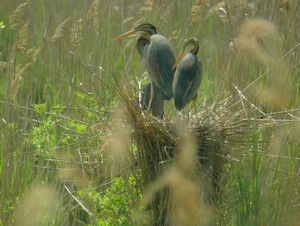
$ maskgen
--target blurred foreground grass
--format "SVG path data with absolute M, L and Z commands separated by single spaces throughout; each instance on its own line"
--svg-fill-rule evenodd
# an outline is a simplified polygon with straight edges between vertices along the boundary
M 300 36 L 299 32 L 300 20 L 298 0 L 268 0 L 246 1 L 241 0 L 213 1 L 206 0 L 188 1 L 155 0 L 151 1 L 101 1 L 46 0 L 16 1 L 3 0 L 0 9 L 0 101 L 1 105 L 0 186 L 0 225 L 152 225 L 152 212 L 141 207 L 153 192 L 167 184 L 173 188 L 174 211 L 172 219 L 173 225 L 205 225 L 213 217 L 218 225 L 298 225 L 300 200 L 299 195 L 299 142 Z M 166 104 L 166 122 L 180 125 L 182 120 L 188 120 L 188 124 L 198 123 L 203 126 L 207 121 L 225 128 L 228 133 L 222 141 L 222 147 L 224 163 L 218 183 L 220 190 L 216 202 L 210 207 L 197 206 L 201 203 L 193 202 L 199 196 L 196 182 L 182 173 L 179 163 L 167 165 L 165 174 L 147 186 L 147 169 L 139 155 L 141 144 L 136 142 L 131 132 L 145 125 L 141 122 L 136 127 L 128 118 L 127 107 L 134 103 L 124 93 L 135 100 L 138 89 L 138 82 L 142 82 L 144 69 L 136 49 L 135 37 L 112 43 L 112 38 L 144 21 L 155 24 L 163 34 L 170 39 L 177 54 L 185 38 L 196 37 L 200 40 L 199 58 L 204 66 L 204 79 L 198 97 L 198 112 L 193 113 L 193 108 L 188 106 L 180 115 L 176 112 L 172 101 Z M 193 156 L 193 142 L 178 135 L 170 136 L 181 143 L 180 150 Z M 185 164 L 195 164 L 188 156 Z M 202 219 L 195 223 L 195 216 Z

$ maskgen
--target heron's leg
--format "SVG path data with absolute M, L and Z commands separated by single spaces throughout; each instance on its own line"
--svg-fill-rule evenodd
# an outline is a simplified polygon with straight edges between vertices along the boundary
M 147 112 L 149 112 L 151 107 L 154 95 L 154 91 L 153 82 L 151 83 L 151 87 L 150 98 L 149 103 L 147 107 Z
M 143 109 L 143 104 L 142 101 L 143 103 L 142 96 L 142 87 L 141 82 L 138 82 L 138 103 L 141 109 L 142 107 Z
M 197 107 L 197 92 L 195 96 L 193 99 L 194 106 L 194 110 L 196 113 Z

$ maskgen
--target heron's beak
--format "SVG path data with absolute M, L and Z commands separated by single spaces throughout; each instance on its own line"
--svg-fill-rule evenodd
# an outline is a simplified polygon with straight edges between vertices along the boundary
M 177 66 L 181 60 L 184 54 L 185 50 L 186 49 L 183 49 L 178 56 L 175 62 L 175 64 L 174 64 L 172 69 L 174 70 Z
M 119 40 L 125 37 L 135 34 L 137 32 L 133 29 L 129 31 L 124 33 L 119 36 L 115 38 L 113 38 L 113 41 Z

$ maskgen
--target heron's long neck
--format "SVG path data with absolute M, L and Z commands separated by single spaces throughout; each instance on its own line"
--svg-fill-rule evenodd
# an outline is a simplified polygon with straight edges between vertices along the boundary
M 142 57 L 145 51 L 146 46 L 149 44 L 149 39 L 148 39 L 144 37 L 140 37 L 139 39 L 138 37 L 137 46 L 138 50 L 141 56 L 142 54 Z
M 197 54 L 199 50 L 199 44 L 197 43 L 193 43 L 194 46 L 192 50 L 191 49 L 191 53 L 192 53 L 196 55 L 197 55 Z

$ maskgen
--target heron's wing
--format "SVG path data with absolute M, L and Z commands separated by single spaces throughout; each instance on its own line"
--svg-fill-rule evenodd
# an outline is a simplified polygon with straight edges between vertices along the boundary
M 187 56 L 186 56 L 178 66 L 177 71 L 179 77 L 175 79 L 176 83 L 176 89 L 178 94 L 182 96 L 185 100 L 187 102 L 191 100 L 194 97 L 198 90 L 201 82 L 201 73 L 200 75 L 198 74 L 202 72 L 201 71 L 198 65 L 198 61 L 193 61 L 196 59 L 191 55 Z
M 149 73 L 149 77 L 162 91 L 164 95 L 164 99 L 171 99 L 173 95 L 172 85 L 174 74 L 174 72 L 172 68 L 175 62 L 175 56 L 171 46 L 168 40 L 164 37 L 160 35 L 152 35 L 150 41 L 147 51 L 146 62 L 146 66 Z
M 187 84 L 187 87 L 185 92 L 183 96 L 184 96 L 185 99 L 188 94 L 189 92 L 190 94 L 193 85 L 193 81 L 189 81 Z
M 159 70 L 159 65 L 156 61 L 155 57 L 150 55 L 148 55 L 147 58 L 147 70 L 148 70 L 150 74 L 149 76 L 152 81 L 159 87 L 161 86 L 160 81 L 164 80 Z

